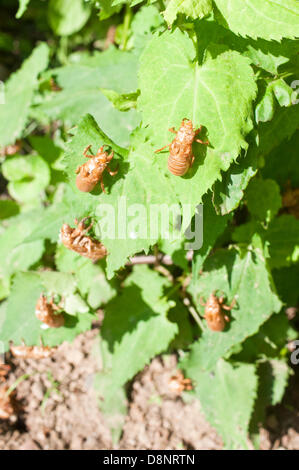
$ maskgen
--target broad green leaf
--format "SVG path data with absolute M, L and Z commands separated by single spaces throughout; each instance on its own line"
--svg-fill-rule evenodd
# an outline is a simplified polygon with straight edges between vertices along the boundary
M 185 361 L 189 370 L 209 370 L 213 368 L 219 358 L 229 353 L 232 347 L 256 333 L 261 325 L 274 313 L 280 311 L 281 303 L 273 290 L 272 281 L 269 274 L 264 256 L 260 249 L 249 251 L 241 256 L 235 249 L 228 250 L 219 250 L 207 260 L 204 266 L 204 271 L 197 282 L 190 284 L 189 291 L 193 298 L 198 311 L 203 315 L 204 309 L 199 302 L 201 298 L 206 301 L 214 290 L 219 295 L 224 294 L 229 305 L 235 297 L 236 304 L 230 313 L 231 321 L 223 332 L 214 332 L 206 326 L 199 340 L 193 344 L 190 354 Z
M 198 40 L 199 48 L 199 56 L 204 55 L 215 45 L 229 48 L 237 51 L 249 58 L 254 65 L 259 69 L 263 69 L 274 75 L 278 74 L 280 66 L 288 62 L 292 57 L 296 57 L 298 49 L 298 45 L 299 41 L 294 40 L 284 39 L 280 42 L 272 41 L 267 41 L 263 39 L 259 39 L 255 40 L 247 37 L 243 38 L 235 34 L 215 21 L 211 21 L 210 18 L 207 20 L 203 19 L 194 23 L 194 26 Z
M 256 106 L 255 115 L 257 124 L 259 121 L 264 122 L 271 121 L 273 118 L 277 104 L 277 101 L 280 106 L 285 106 L 287 107 L 292 105 L 293 89 L 282 79 L 278 79 L 269 83 L 266 87 L 265 93 L 261 100 Z
M 127 285 L 120 295 L 114 299 L 106 306 L 104 322 L 101 329 L 104 369 L 110 372 L 113 384 L 123 385 L 148 363 L 152 357 L 166 350 L 170 342 L 175 336 L 178 330 L 177 325 L 169 321 L 166 315 L 171 305 L 162 297 L 163 289 L 168 285 L 164 278 L 145 266 L 135 266 L 133 277 L 127 281 Z
M 91 260 L 84 258 L 68 249 L 60 244 L 57 248 L 55 260 L 57 268 L 61 271 L 74 273 L 77 280 L 78 289 L 82 295 L 86 297 L 88 304 L 95 310 L 113 298 L 116 292 L 111 284 L 107 282 L 103 270 L 99 265 L 95 265 Z
M 95 198 L 86 198 L 82 197 L 71 188 L 70 185 L 64 184 L 59 198 L 51 205 L 45 209 L 40 214 L 40 219 L 34 221 L 31 225 L 31 230 L 27 232 L 24 241 L 26 243 L 43 239 L 48 239 L 54 242 L 58 241 L 60 229 L 63 223 L 67 223 L 74 228 L 74 221 L 77 217 L 80 221 L 83 217 L 93 216 L 97 202 Z
M 169 181 L 159 167 L 152 164 L 152 153 L 150 144 L 144 141 L 147 133 L 140 131 L 136 132 L 129 155 L 122 149 L 116 145 L 100 130 L 91 116 L 87 116 L 79 123 L 76 134 L 69 144 L 66 154 L 67 173 L 70 177 L 72 187 L 75 195 L 80 193 L 80 200 L 93 205 L 98 222 L 98 230 L 97 235 L 108 249 L 107 266 L 107 275 L 109 280 L 119 268 L 125 265 L 129 257 L 141 251 L 146 251 L 163 236 L 162 229 L 159 225 L 159 220 L 153 209 L 157 209 L 158 217 L 162 210 L 172 213 L 172 205 L 178 202 Z M 106 188 L 106 194 L 102 193 L 100 187 L 96 188 L 92 193 L 82 193 L 75 186 L 75 168 L 84 162 L 82 154 L 82 150 L 90 143 L 94 150 L 105 143 L 115 151 L 115 156 L 119 167 L 117 176 L 112 177 L 104 173 L 104 184 Z M 123 154 L 125 159 L 119 159 Z M 160 193 L 164 187 L 164 194 Z M 178 203 L 174 208 L 178 210 Z
M 30 1 L 31 0 L 19 0 L 19 6 L 18 10 L 16 14 L 16 18 L 20 19 L 22 15 L 23 15 L 27 8 Z
M 29 243 L 24 243 L 25 239 L 31 232 L 33 226 L 39 224 L 40 218 L 43 211 L 41 210 L 35 210 L 24 214 L 20 214 L 13 218 L 8 219 L 6 229 L 0 236 L 0 257 L 1 261 L 0 268 L 0 278 L 8 278 L 15 272 L 27 269 L 39 260 L 43 253 L 44 249 L 44 245 L 43 240 L 37 239 Z
M 286 342 L 294 339 L 298 336 L 296 330 L 292 328 L 288 319 L 284 311 L 283 310 L 280 314 L 274 315 L 262 325 L 256 334 L 250 337 L 243 343 L 241 345 L 237 345 L 231 359 L 234 361 L 252 363 L 259 361 L 264 361 L 270 359 L 274 359 L 281 356 L 282 351 L 285 349 Z
M 294 38 L 298 37 L 298 29 L 299 23 L 298 19 L 299 13 L 299 6 L 296 0 L 225 0 L 213 0 L 217 8 L 216 17 L 219 22 L 227 27 L 236 34 L 246 37 L 247 36 L 254 38 L 263 38 L 269 40 L 273 39 L 278 41 L 284 38 Z
M 136 108 L 138 93 L 120 94 L 116 92 L 113 90 L 107 89 L 103 89 L 102 87 L 101 91 L 109 100 L 113 105 L 114 107 L 120 111 L 124 112 L 128 111 L 133 108 Z
M 16 139 L 20 137 L 24 128 L 28 114 L 30 105 L 32 100 L 33 92 L 36 88 L 38 83 L 38 75 L 47 67 L 49 50 L 46 43 L 42 43 L 36 47 L 29 58 L 23 62 L 22 67 L 16 72 L 10 76 L 9 80 L 5 83 L 4 94 L 5 103 L 0 105 L 0 146 L 3 146 L 14 143 Z
M 194 282 L 206 258 L 212 249 L 218 237 L 222 234 L 226 227 L 231 217 L 227 215 L 221 215 L 217 214 L 214 207 L 213 207 L 211 194 L 208 193 L 203 199 L 203 246 L 199 250 L 195 251 L 193 260 L 192 265 L 192 269 L 194 277 L 192 281 Z
M 172 341 L 169 347 L 171 351 L 176 351 L 179 349 L 187 349 L 193 341 L 194 337 L 193 329 L 192 324 L 190 320 L 190 313 L 179 298 L 175 296 L 174 300 L 176 303 L 176 305 L 168 311 L 168 319 L 172 322 L 178 326 L 178 332 Z
M 130 42 L 133 46 L 133 53 L 140 54 L 143 50 L 148 42 L 151 40 L 153 32 L 162 30 L 165 24 L 163 18 L 158 10 L 155 6 L 147 5 L 140 8 L 133 17 L 131 25 L 132 34 L 130 38 Z
M 275 181 L 270 179 L 264 180 L 260 178 L 254 178 L 249 184 L 246 191 L 246 195 L 247 205 L 249 210 L 253 216 L 262 221 L 270 222 L 278 212 L 281 207 L 282 203 L 280 193 L 280 189 L 278 185 Z
M 48 19 L 51 27 L 56 34 L 62 36 L 68 36 L 80 30 L 86 23 L 91 13 L 91 4 L 83 0 L 50 0 L 48 7 Z
M 258 168 L 257 167 L 258 160 L 256 154 L 250 145 L 246 158 L 242 155 L 237 161 L 233 163 L 227 171 L 223 173 L 222 180 L 216 182 L 213 188 L 214 197 L 213 202 L 219 213 L 224 215 L 229 213 L 238 207 L 244 195 L 244 192 L 250 180 L 256 173 Z
M 138 124 L 141 118 L 133 108 L 125 114 L 115 109 L 106 96 L 101 92 L 101 88 L 112 89 L 118 93 L 123 94 L 135 92 L 137 88 L 137 69 L 138 61 L 134 54 L 118 50 L 113 47 L 102 53 L 96 53 L 92 56 L 82 59 L 77 63 L 51 70 L 51 74 L 62 89 L 60 92 L 53 92 L 33 108 L 33 113 L 37 113 L 37 118 L 54 120 L 61 119 L 69 125 L 77 125 L 79 120 L 87 113 L 93 115 L 99 125 L 110 138 L 121 145 L 126 146 L 129 142 L 129 135 Z
M 17 215 L 19 212 L 19 207 L 17 203 L 9 199 L 2 199 L 4 200 L 0 200 L 0 219 L 4 219 Z
M 199 399 L 204 413 L 208 420 L 215 428 L 222 437 L 226 449 L 248 449 L 248 434 L 249 424 L 254 405 L 258 385 L 255 366 L 248 364 L 231 364 L 221 359 L 220 358 L 212 371 L 201 371 L 199 367 L 197 369 L 185 367 L 186 375 L 192 379 L 196 385 L 195 392 Z M 200 360 L 199 351 L 196 357 Z
M 138 100 L 138 105 L 143 114 L 143 124 L 148 125 L 152 135 L 151 142 L 158 148 L 170 142 L 173 138 L 167 129 L 171 127 L 178 127 L 184 117 L 191 119 L 195 127 L 205 126 L 210 144 L 207 148 L 203 145 L 194 147 L 195 163 L 191 171 L 183 178 L 171 175 L 167 170 L 168 150 L 154 157 L 157 164 L 166 172 L 181 202 L 191 204 L 194 209 L 200 201 L 202 196 L 221 176 L 221 170 L 227 170 L 232 162 L 237 158 L 241 148 L 248 148 L 243 136 L 252 128 L 251 113 L 251 105 L 256 93 L 256 85 L 248 59 L 233 51 L 224 52 L 213 59 L 209 59 L 201 65 L 195 62 L 195 49 L 191 39 L 177 29 L 174 33 L 167 32 L 160 36 L 155 36 L 146 48 L 142 56 L 139 74 L 141 95 Z
M 44 345 L 54 346 L 64 341 L 71 341 L 80 333 L 90 328 L 94 316 L 88 313 L 81 314 L 79 313 L 76 317 L 65 314 L 65 326 L 53 329 L 52 328 L 44 329 L 42 323 L 35 317 L 35 307 L 40 294 L 43 292 L 51 294 L 59 294 L 65 298 L 70 295 L 75 291 L 76 287 L 72 276 L 64 273 L 46 272 L 39 273 L 33 272 L 29 272 L 25 273 L 19 272 L 14 279 L 13 285 L 7 306 L 5 319 L 2 324 L 0 332 L 0 338 L 8 349 L 9 340 L 19 345 L 24 340 L 27 345 L 39 345 L 41 339 Z
M 212 0 L 170 0 L 164 13 L 165 20 L 171 25 L 175 20 L 179 13 L 183 14 L 193 19 L 202 18 L 212 12 Z
M 265 156 L 271 152 L 276 147 L 282 143 L 285 139 L 289 139 L 297 130 L 299 123 L 299 104 L 289 107 L 285 107 L 277 109 L 273 118 L 271 121 L 260 124 L 258 131 L 258 144 L 254 152 L 260 155 Z
M 285 360 L 277 360 L 273 359 L 273 360 L 258 364 L 257 372 L 258 378 L 257 400 L 256 401 L 250 424 L 250 435 L 258 450 L 260 446 L 260 427 L 264 422 L 266 415 L 266 407 L 273 406 L 282 400 L 291 370 L 287 365 Z
M 299 137 L 299 131 L 297 131 L 291 138 L 290 140 L 285 140 L 269 154 L 265 162 L 265 166 L 262 169 L 263 178 L 274 178 L 281 186 L 285 186 L 288 180 L 293 188 L 299 187 L 299 172 L 298 159 Z M 281 163 L 283 159 L 283 166 Z
M 274 282 L 278 292 L 278 295 L 287 306 L 294 306 L 298 304 L 299 298 L 298 286 L 299 282 L 299 268 L 298 264 L 287 267 L 273 270 L 273 276 Z
M 3 176 L 9 181 L 8 188 L 10 195 L 15 199 L 21 203 L 39 200 L 43 192 L 50 182 L 50 171 L 46 162 L 38 155 L 28 155 L 24 156 L 17 156 L 6 159 L 2 166 Z
M 114 3 L 110 0 L 99 0 L 98 5 L 100 8 L 100 12 L 99 16 L 100 20 L 103 20 L 108 18 L 114 14 L 119 12 L 122 7 L 121 5 L 119 6 L 113 6 L 112 3 Z
M 269 263 L 272 268 L 278 268 L 289 265 L 298 261 L 299 257 L 299 221 L 290 215 L 282 215 L 282 216 L 275 218 L 271 223 L 265 235 L 265 237 L 269 245 Z

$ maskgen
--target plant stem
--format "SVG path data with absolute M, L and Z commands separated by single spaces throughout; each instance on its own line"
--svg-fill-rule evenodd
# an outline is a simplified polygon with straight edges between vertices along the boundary
M 201 330 L 204 330 L 204 326 L 202 321 L 200 317 L 194 307 L 192 306 L 190 301 L 188 297 L 185 297 L 183 300 L 184 305 L 187 307 L 190 313 L 194 319 Z
M 127 43 L 129 38 L 130 22 L 131 24 L 132 15 L 132 11 L 128 4 L 127 6 L 126 4 L 126 9 L 123 26 L 123 30 L 121 47 L 125 52 L 127 45 Z

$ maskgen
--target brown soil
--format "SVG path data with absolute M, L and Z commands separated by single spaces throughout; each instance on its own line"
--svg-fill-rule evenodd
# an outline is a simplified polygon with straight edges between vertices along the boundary
M 129 410 L 121 440 L 117 446 L 113 446 L 109 429 L 98 407 L 97 400 L 92 385 L 94 375 L 99 369 L 99 362 L 92 351 L 99 330 L 95 329 L 79 336 L 71 345 L 66 343 L 60 346 L 53 357 L 40 360 L 24 360 L 9 358 L 12 368 L 8 381 L 9 385 L 13 384 L 18 377 L 28 374 L 18 386 L 16 395 L 19 406 L 18 415 L 7 421 L 0 421 L 0 449 L 113 449 L 222 449 L 221 440 L 214 429 L 207 423 L 200 410 L 199 402 L 188 399 L 184 402 L 182 398 L 169 391 L 168 381 L 176 368 L 176 356 L 167 356 L 154 359 L 150 365 L 135 378 L 131 388 Z M 299 404 L 299 397 L 297 393 L 293 396 L 288 395 L 287 400 L 292 400 L 293 409 L 282 405 L 270 411 L 266 428 L 261 433 L 261 445 L 263 449 L 279 448 L 299 449 L 299 416 L 297 411 Z

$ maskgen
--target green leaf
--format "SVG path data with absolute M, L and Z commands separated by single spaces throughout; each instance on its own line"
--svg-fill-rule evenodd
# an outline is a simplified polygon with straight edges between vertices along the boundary
M 235 353 L 230 357 L 234 361 L 251 363 L 265 361 L 265 359 L 274 359 L 281 356 L 281 352 L 285 347 L 286 342 L 294 339 L 298 336 L 296 330 L 291 327 L 284 310 L 280 314 L 274 315 L 264 323 L 256 334 L 250 337 L 241 345 L 237 345 Z
M 279 295 L 283 302 L 288 306 L 294 306 L 298 304 L 299 298 L 298 286 L 299 282 L 299 268 L 297 264 L 289 267 L 278 269 L 273 269 L 273 278 Z
M 258 364 L 257 372 L 258 378 L 258 386 L 257 395 L 258 399 L 256 401 L 254 411 L 251 418 L 250 429 L 251 438 L 253 438 L 257 448 L 259 448 L 260 427 L 264 422 L 266 415 L 266 407 L 273 406 L 282 400 L 291 370 L 284 360 L 272 360 Z
M 194 22 L 194 26 L 199 46 L 199 55 L 206 55 L 215 44 L 219 47 L 227 47 L 230 49 L 236 50 L 250 59 L 253 64 L 260 69 L 264 69 L 274 75 L 278 74 L 280 66 L 288 62 L 292 57 L 296 57 L 299 41 L 294 40 L 284 39 L 280 42 L 271 41 L 267 41 L 263 39 L 254 40 L 247 37 L 246 39 L 238 36 L 228 29 L 213 21 L 209 18 Z
M 36 304 L 39 297 L 42 292 L 49 294 L 57 294 L 61 296 L 65 299 L 73 294 L 76 288 L 74 280 L 72 276 L 64 273 L 48 272 L 37 273 L 33 272 L 24 273 L 20 272 L 15 276 L 13 285 L 7 306 L 5 319 L 2 324 L 0 335 L 7 349 L 10 340 L 19 345 L 24 340 L 27 345 L 40 345 L 40 338 L 44 344 L 51 346 L 57 345 L 64 341 L 71 341 L 80 333 L 90 328 L 94 316 L 89 313 L 79 314 L 75 317 L 65 314 L 65 326 L 54 329 L 50 328 L 44 329 L 42 323 L 36 318 L 35 311 Z
M 139 74 L 141 95 L 138 100 L 138 106 L 142 110 L 144 126 L 148 124 L 152 136 L 151 140 L 157 149 L 173 140 L 167 128 L 179 126 L 183 118 L 191 119 L 195 127 L 205 126 L 210 144 L 208 148 L 202 145 L 194 149 L 196 159 L 192 170 L 183 178 L 172 175 L 166 170 L 168 152 L 156 156 L 155 160 L 167 173 L 182 204 L 189 203 L 194 209 L 201 200 L 202 195 L 221 177 L 221 170 L 227 170 L 232 162 L 236 159 L 241 149 L 248 147 L 243 137 L 252 128 L 251 113 L 251 105 L 256 93 L 256 85 L 248 60 L 234 51 L 225 52 L 199 66 L 194 60 L 196 55 L 193 43 L 186 35 L 177 29 L 174 33 L 167 32 L 152 39 L 142 56 Z
M 165 20 L 171 25 L 175 20 L 179 13 L 183 14 L 193 19 L 202 18 L 212 12 L 212 0 L 170 0 L 164 13 Z
M 91 13 L 91 4 L 83 0 L 50 0 L 48 7 L 48 19 L 51 27 L 55 34 L 62 36 L 68 36 L 81 30 L 88 20 Z
M 231 217 L 227 215 L 221 215 L 217 214 L 213 206 L 211 196 L 210 194 L 204 196 L 203 201 L 203 246 L 199 250 L 195 251 L 193 260 L 192 269 L 194 274 L 193 281 L 195 277 L 195 279 L 208 255 L 214 246 L 217 239 L 224 231 Z
M 113 298 L 116 292 L 111 284 L 107 282 L 102 268 L 98 264 L 96 265 L 91 261 L 69 250 L 62 245 L 58 245 L 56 252 L 56 256 L 55 259 L 56 265 L 60 271 L 74 273 L 77 280 L 78 289 L 82 295 L 86 297 L 88 304 L 95 310 Z
M 113 6 L 111 0 L 99 0 L 98 4 L 99 4 L 100 9 L 100 13 L 99 16 L 100 20 L 103 20 L 108 18 L 114 14 L 119 12 L 121 10 L 122 6 Z
M 226 449 L 248 449 L 248 430 L 257 390 L 257 377 L 254 365 L 246 364 L 231 364 L 221 359 L 220 358 L 212 371 L 202 371 L 198 368 L 189 370 L 189 367 L 184 368 L 187 374 L 196 384 L 195 392 L 199 399 L 204 413 L 207 418 L 212 425 L 218 431 L 222 438 Z M 197 356 L 200 361 L 200 355 Z
M 0 105 L 0 146 L 3 146 L 14 143 L 16 139 L 20 137 L 24 128 L 28 114 L 30 105 L 32 100 L 33 92 L 36 88 L 38 83 L 37 79 L 39 74 L 47 67 L 48 59 L 49 49 L 46 43 L 42 43 L 36 47 L 29 58 L 23 62 L 22 66 L 18 71 L 11 75 L 9 79 L 5 84 L 4 93 L 5 103 Z
M 151 40 L 153 32 L 162 30 L 164 24 L 164 20 L 159 11 L 155 6 L 150 5 L 146 5 L 141 7 L 136 13 L 133 18 L 131 25 L 132 35 L 129 42 L 133 44 L 133 53 L 140 54 L 144 49 L 147 43 Z
M 274 115 L 277 102 L 281 106 L 285 106 L 287 107 L 292 105 L 292 101 L 293 89 L 282 79 L 278 79 L 269 83 L 266 88 L 264 95 L 256 107 L 255 114 L 256 122 L 264 122 L 271 121 Z
M 76 125 L 85 114 L 91 113 L 105 133 L 113 140 L 123 146 L 127 146 L 129 142 L 129 136 L 132 130 L 138 125 L 140 118 L 136 111 L 132 109 L 125 114 L 115 109 L 109 100 L 101 93 L 101 88 L 112 89 L 120 94 L 126 94 L 137 91 L 137 69 L 138 61 L 134 54 L 118 50 L 113 47 L 103 53 L 95 53 L 92 57 L 83 58 L 77 63 L 51 70 L 51 74 L 62 89 L 60 92 L 53 92 L 40 103 L 33 108 L 33 114 L 37 112 L 37 119 L 61 119 L 69 125 Z
M 50 171 L 46 162 L 38 155 L 27 155 L 25 156 L 17 156 L 6 159 L 2 166 L 3 176 L 9 181 L 8 188 L 10 195 L 21 203 L 37 200 L 39 200 L 42 192 L 48 185 L 50 181 Z
M 9 199 L 2 199 L 4 200 L 0 200 L 0 219 L 4 219 L 17 215 L 19 212 L 19 207 L 17 203 Z
M 278 212 L 282 205 L 280 193 L 280 189 L 278 185 L 275 181 L 270 179 L 266 180 L 259 178 L 255 178 L 250 182 L 248 187 L 246 191 L 246 195 L 247 205 L 249 210 L 254 217 L 261 221 L 270 222 Z
M 145 266 L 135 266 L 132 278 L 128 280 L 121 294 L 110 302 L 106 307 L 104 320 L 101 330 L 103 352 L 104 369 L 109 370 L 114 386 L 121 386 L 129 380 L 148 363 L 152 357 L 166 350 L 170 342 L 175 336 L 178 331 L 177 325 L 169 321 L 166 315 L 171 305 L 162 297 L 164 288 L 168 285 L 166 280 Z M 134 309 L 130 308 L 134 304 Z
M 5 231 L 0 236 L 0 257 L 1 261 L 0 268 L 0 278 L 9 278 L 14 273 L 18 271 L 27 269 L 39 260 L 43 253 L 44 249 L 44 244 L 42 240 L 38 239 L 29 243 L 24 243 L 25 239 L 31 232 L 33 225 L 39 224 L 42 210 L 34 210 L 36 211 L 27 212 L 7 220 L 8 225 Z
M 235 33 L 245 37 L 249 36 L 255 39 L 259 37 L 269 40 L 273 39 L 278 41 L 283 38 L 294 38 L 298 37 L 298 22 L 299 8 L 297 0 L 265 0 L 261 2 L 260 0 L 213 0 L 217 8 L 216 15 L 216 19 L 225 26 Z
M 145 131 L 137 131 L 129 154 L 116 145 L 100 130 L 91 116 L 86 116 L 79 124 L 75 136 L 68 145 L 66 156 L 67 170 L 75 196 L 77 194 L 81 201 L 93 205 L 98 222 L 98 230 L 97 235 L 101 240 L 108 250 L 107 265 L 107 275 L 109 280 L 119 268 L 126 264 L 128 257 L 144 250 L 148 251 L 150 246 L 167 234 L 162 232 L 163 228 L 151 213 L 151 208 L 156 206 L 158 211 L 171 211 L 171 206 L 177 202 L 176 196 L 165 175 L 158 167 L 152 165 L 152 151 L 148 142 L 144 142 L 146 135 Z M 126 158 L 118 160 L 119 169 L 116 177 L 112 177 L 104 173 L 104 183 L 108 193 L 104 195 L 98 187 L 91 193 L 83 193 L 78 190 L 75 184 L 75 170 L 79 164 L 83 163 L 82 151 L 90 143 L 94 150 L 105 143 L 110 146 L 116 153 L 115 158 L 122 156 Z M 160 194 L 163 187 L 164 193 Z M 175 209 L 179 208 L 177 203 Z
M 269 154 L 265 162 L 265 166 L 262 170 L 262 174 L 264 178 L 273 178 L 281 185 L 285 185 L 289 180 L 292 187 L 299 187 L 299 172 L 298 159 L 299 131 L 296 131 L 289 141 L 285 140 Z M 283 159 L 283 165 L 281 165 L 282 157 Z
M 299 221 L 290 215 L 282 215 L 282 216 L 275 218 L 270 224 L 265 236 L 269 246 L 269 263 L 272 268 L 278 268 L 289 265 L 298 261 L 299 257 Z
M 249 150 L 245 158 L 243 156 L 231 165 L 229 169 L 222 176 L 222 180 L 216 182 L 213 188 L 214 195 L 213 202 L 219 213 L 224 215 L 229 213 L 238 207 L 244 195 L 244 192 L 250 180 L 256 173 L 258 168 L 257 167 L 258 160 L 256 154 L 250 146 Z
M 260 124 L 258 131 L 258 146 L 254 150 L 257 155 L 266 156 L 276 147 L 282 143 L 285 139 L 289 139 L 297 130 L 299 123 L 299 104 L 289 107 L 285 107 L 277 109 L 273 118 L 271 121 Z
M 113 105 L 118 110 L 123 112 L 128 111 L 133 108 L 136 108 L 137 100 L 139 93 L 137 92 L 126 94 L 120 94 L 116 92 L 113 90 L 107 89 L 103 89 L 102 87 L 101 91 L 109 100 Z
M 168 319 L 172 322 L 178 326 L 178 332 L 172 341 L 169 347 L 171 351 L 176 351 L 180 349 L 187 349 L 193 341 L 194 337 L 192 325 L 190 321 L 190 316 L 189 312 L 182 302 L 177 296 L 173 299 L 176 303 L 176 305 L 168 311 Z
M 16 14 L 16 18 L 19 19 L 23 15 L 27 8 L 30 1 L 31 0 L 19 0 L 19 6 L 18 10 Z
M 203 308 L 200 303 L 201 297 L 206 301 L 212 292 L 216 291 L 218 295 L 224 294 L 229 305 L 235 297 L 236 305 L 230 312 L 231 321 L 224 332 L 215 332 L 206 327 L 198 341 L 192 346 L 190 354 L 185 361 L 189 370 L 209 370 L 213 368 L 219 358 L 228 354 L 233 346 L 244 341 L 248 337 L 256 333 L 261 325 L 275 312 L 279 312 L 281 303 L 273 289 L 272 280 L 268 272 L 265 258 L 260 249 L 249 251 L 241 256 L 235 249 L 228 250 L 219 250 L 207 260 L 204 266 L 204 271 L 197 282 L 190 284 L 189 291 L 192 295 L 198 311 L 204 314 Z

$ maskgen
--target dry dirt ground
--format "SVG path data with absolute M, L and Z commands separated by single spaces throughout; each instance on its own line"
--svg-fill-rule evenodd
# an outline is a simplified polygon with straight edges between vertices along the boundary
M 122 437 L 118 445 L 113 446 L 109 430 L 104 418 L 100 411 L 92 385 L 94 375 L 100 368 L 93 352 L 98 330 L 94 329 L 81 335 L 71 344 L 66 343 L 60 346 L 53 357 L 41 360 L 24 360 L 8 358 L 12 367 L 8 380 L 9 386 L 19 378 L 24 376 L 17 387 L 17 400 L 19 404 L 18 418 L 0 422 L 0 450 L 19 449 L 144 449 L 222 449 L 222 443 L 216 432 L 206 421 L 197 402 L 186 402 L 169 391 L 168 382 L 176 367 L 176 356 L 169 356 L 154 359 L 150 365 L 136 377 L 130 390 L 129 409 Z M 269 411 L 266 428 L 261 431 L 261 448 L 266 449 L 276 448 L 299 449 L 299 396 L 294 384 L 286 396 L 286 403 Z

